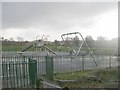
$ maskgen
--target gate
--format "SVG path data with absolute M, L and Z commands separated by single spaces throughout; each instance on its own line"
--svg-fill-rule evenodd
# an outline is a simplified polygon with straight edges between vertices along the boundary
M 47 56 L 45 57 L 46 63 L 46 73 L 47 79 L 52 80 L 53 80 L 54 69 L 53 64 L 53 57 L 49 56 Z
M 37 61 L 33 60 L 34 59 L 29 58 L 29 74 L 30 84 L 32 87 L 36 87 L 37 83 Z
M 37 64 L 36 66 L 37 62 L 36 61 L 30 58 L 24 57 L 20 58 L 22 57 L 2 57 L 2 85 L 3 83 L 2 88 L 25 88 L 36 87 L 37 79 Z

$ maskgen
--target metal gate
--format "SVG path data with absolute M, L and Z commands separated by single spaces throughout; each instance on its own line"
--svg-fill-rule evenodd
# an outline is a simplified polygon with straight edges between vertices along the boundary
M 22 57 L 8 57 L 10 58 L 6 57 L 2 57 L 2 85 L 3 83 L 2 88 L 25 88 L 36 87 L 37 77 L 37 65 L 36 67 L 37 62 L 34 60 L 30 58 L 24 57 L 20 58 Z
M 53 57 L 49 56 L 47 56 L 45 57 L 46 63 L 46 73 L 47 79 L 52 80 L 53 80 L 54 69 L 53 64 Z

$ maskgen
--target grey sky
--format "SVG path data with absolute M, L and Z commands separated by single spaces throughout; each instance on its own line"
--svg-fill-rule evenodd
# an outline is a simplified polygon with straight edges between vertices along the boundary
M 54 36 L 54 38 L 59 35 L 60 38 L 60 34 L 67 32 L 75 31 L 74 27 L 76 27 L 76 26 L 84 29 L 88 29 L 94 26 L 97 21 L 99 21 L 99 19 L 98 17 L 103 14 L 110 11 L 111 10 L 117 9 L 117 3 L 113 2 L 72 2 L 73 3 L 69 2 L 65 3 L 66 2 L 54 2 L 56 3 L 50 2 L 45 3 L 43 2 L 15 2 L 3 2 L 2 7 L 2 19 L 3 35 L 5 35 L 7 36 L 7 33 L 12 29 L 11 33 L 12 32 L 16 32 L 18 29 L 23 30 L 20 34 L 18 30 L 18 33 L 15 33 L 15 36 L 12 36 L 14 34 L 10 34 L 11 36 L 8 35 L 9 37 L 22 36 L 27 39 L 27 38 L 32 40 L 33 36 L 40 34 L 41 35 L 45 34 L 49 34 L 49 36 L 56 34 L 56 36 Z M 86 31 L 85 31 L 86 35 L 91 35 Z M 14 31 L 15 29 L 16 31 Z M 30 37 L 31 35 L 31 38 Z

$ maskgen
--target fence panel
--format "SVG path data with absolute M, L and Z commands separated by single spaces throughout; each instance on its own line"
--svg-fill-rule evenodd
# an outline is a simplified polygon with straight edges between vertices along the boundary
M 30 85 L 32 85 L 32 87 L 36 87 L 37 83 L 37 64 L 36 60 L 34 60 L 30 58 L 29 59 L 29 75 L 30 81 Z
M 117 67 L 118 65 L 118 58 L 117 56 L 113 56 L 97 55 L 95 57 L 97 64 L 97 68 L 95 65 L 94 61 L 87 55 L 83 57 L 82 56 L 78 56 L 74 59 L 75 58 L 70 58 L 70 56 L 68 56 L 68 54 L 57 55 L 52 58 L 52 60 L 48 58 L 45 58 L 45 56 L 42 56 L 38 54 L 38 56 L 35 56 L 31 54 L 32 55 L 27 57 L 15 56 L 7 56 L 2 57 L 2 68 L 3 74 L 2 72 L 3 84 L 3 88 L 14 88 L 12 87 L 19 88 L 25 88 L 32 87 L 30 86 L 36 87 L 37 81 L 38 78 L 42 78 L 43 75 L 48 74 L 46 75 L 50 74 L 51 77 L 54 76 L 47 72 L 51 71 L 53 73 L 62 73 L 78 71 L 85 70 L 100 68 L 106 68 Z M 48 66 L 51 64 L 53 66 Z M 32 86 L 31 84 L 32 82 Z
M 9 57 L 10 60 L 8 60 L 8 57 L 1 57 L 3 58 L 2 61 L 2 75 L 3 81 L 2 79 L 3 83 L 2 81 L 3 85 L 1 86 L 4 88 L 23 88 L 36 87 L 37 79 L 37 63 L 36 61 L 29 58 L 29 59 L 25 57 Z
M 53 57 L 48 56 L 44 57 L 46 58 L 46 75 L 48 79 L 53 80 L 54 69 L 53 64 Z

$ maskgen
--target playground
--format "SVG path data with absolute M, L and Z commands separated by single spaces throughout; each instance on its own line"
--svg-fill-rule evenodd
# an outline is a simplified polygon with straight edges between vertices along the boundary
M 43 37 L 39 40 L 37 40 L 24 48 L 24 49 L 19 52 L 11 53 L 3 53 L 2 58 L 2 74 L 3 88 L 30 88 L 34 89 L 45 88 L 59 88 L 61 89 L 65 87 L 70 88 L 118 88 L 118 81 L 119 83 L 118 76 L 118 62 L 119 58 L 118 56 L 110 55 L 98 55 L 94 53 L 88 45 L 85 40 L 81 33 L 77 32 L 71 32 L 73 33 L 69 33 L 63 34 L 61 35 L 62 41 L 57 51 L 55 51 L 48 47 L 44 37 Z M 37 52 L 26 52 L 31 48 L 35 48 Z M 83 46 L 85 46 L 87 50 L 86 52 L 82 50 Z M 64 49 L 65 51 L 62 50 Z

